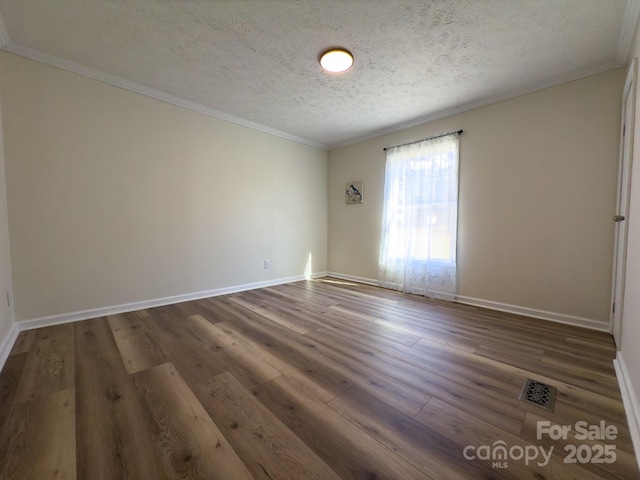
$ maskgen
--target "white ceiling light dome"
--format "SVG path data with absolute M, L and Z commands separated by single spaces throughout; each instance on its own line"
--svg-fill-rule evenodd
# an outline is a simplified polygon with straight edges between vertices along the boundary
M 320 64 L 325 71 L 332 73 L 341 73 L 350 69 L 354 62 L 353 54 L 344 48 L 333 48 L 323 53 L 320 58 Z

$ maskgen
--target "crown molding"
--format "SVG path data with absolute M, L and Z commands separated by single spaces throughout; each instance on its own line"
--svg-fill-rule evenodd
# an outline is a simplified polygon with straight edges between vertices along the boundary
M 387 128 L 375 131 L 369 134 L 339 143 L 329 145 L 329 150 L 337 149 L 386 135 L 426 124 L 434 121 L 507 100 L 566 83 L 584 78 L 618 68 L 623 67 L 627 62 L 611 61 L 577 71 L 567 75 L 559 76 L 512 91 L 489 97 L 441 111 Z
M 86 77 L 158 100 L 203 114 L 221 120 L 272 135 L 298 143 L 328 151 L 328 146 L 323 144 L 275 129 L 238 117 L 199 104 L 161 91 L 150 87 L 90 68 L 81 65 L 40 51 L 8 42 L 4 45 L 0 44 L 0 49 L 16 55 Z
M 640 15 L 640 0 L 627 0 L 624 13 L 622 30 L 620 34 L 617 53 L 617 60 L 620 62 L 625 64 L 629 62 L 629 57 L 636 32 Z

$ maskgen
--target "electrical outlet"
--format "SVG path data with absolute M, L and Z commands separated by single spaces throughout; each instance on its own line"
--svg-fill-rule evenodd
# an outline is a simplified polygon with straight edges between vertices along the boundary
M 264 269 L 270 269 L 270 260 L 266 259 L 265 258 L 263 265 L 264 265 Z

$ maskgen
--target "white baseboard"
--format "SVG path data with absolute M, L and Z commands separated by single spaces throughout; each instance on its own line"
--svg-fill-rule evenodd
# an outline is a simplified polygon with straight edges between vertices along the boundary
M 469 297 L 456 295 L 456 302 L 468 305 L 486 308 L 494 310 L 546 320 L 585 328 L 610 333 L 610 326 L 608 322 L 602 322 L 597 320 L 553 312 L 497 302 Z
M 566 324 L 577 326 L 594 330 L 603 331 L 609 333 L 610 329 L 609 323 L 599 321 L 591 319 L 568 315 L 536 309 L 475 298 L 466 296 L 456 295 L 455 300 L 458 303 L 490 309 L 515 314 Z M 349 275 L 336 272 L 328 272 L 327 275 L 332 277 L 372 285 L 379 285 L 377 280 Z
M 631 378 L 626 365 L 622 351 L 618 351 L 617 357 L 614 361 L 614 365 L 623 401 L 625 411 L 637 461 L 640 468 L 640 402 L 631 382 Z
M 343 274 L 335 272 L 326 272 L 326 276 L 332 277 L 344 280 L 365 284 L 376 286 L 380 286 L 377 280 L 367 278 L 363 277 L 359 277 L 351 275 Z
M 299 281 L 307 278 L 303 275 L 222 288 L 137 302 L 61 314 L 20 321 L 16 322 L 18 331 L 27 330 L 110 315 L 194 300 L 223 295 Z M 507 304 L 492 301 L 457 295 L 456 302 L 520 315 L 602 331 L 609 332 L 609 324 L 591 319 Z M 376 286 L 379 286 L 378 280 L 335 272 L 320 272 L 312 275 L 312 279 L 327 276 L 349 281 Z
M 300 281 L 308 278 L 304 275 L 289 277 L 222 288 L 149 300 L 67 313 L 25 320 L 16 321 L 17 330 L 21 331 L 79 321 L 106 316 L 162 306 L 189 301 L 229 294 L 293 282 Z M 312 274 L 311 278 L 317 278 L 327 276 L 326 272 Z
M 4 339 L 0 339 L 0 371 L 3 367 L 6 362 L 18 336 L 19 330 L 15 322 L 12 322 L 12 325 L 9 330 Z

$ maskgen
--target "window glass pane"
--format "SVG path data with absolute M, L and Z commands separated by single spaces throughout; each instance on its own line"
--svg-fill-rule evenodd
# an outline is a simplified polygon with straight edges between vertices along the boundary
M 388 223 L 387 252 L 390 256 L 400 258 L 405 257 L 421 260 L 455 261 L 458 183 L 457 182 L 457 153 L 447 144 L 438 144 L 431 152 L 426 148 L 421 150 L 419 155 L 409 155 L 405 158 L 397 158 L 388 165 L 387 184 L 390 189 L 385 206 Z

